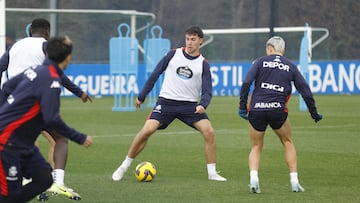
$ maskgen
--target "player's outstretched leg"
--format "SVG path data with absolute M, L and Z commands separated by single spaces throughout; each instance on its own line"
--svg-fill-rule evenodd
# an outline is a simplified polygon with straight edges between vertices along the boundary
M 54 155 L 54 165 L 53 176 L 54 182 L 52 186 L 47 191 L 55 195 L 63 195 L 73 200 L 81 200 L 81 196 L 72 189 L 68 187 L 64 184 L 65 170 L 68 154 L 68 139 L 62 135 L 55 131 L 50 129 L 46 129 L 47 133 L 51 135 L 55 142 Z
M 32 173 L 32 181 L 23 186 L 22 192 L 20 196 L 15 197 L 14 201 L 9 201 L 12 202 L 27 202 L 34 198 L 36 198 L 38 194 L 41 194 L 43 190 L 44 191 L 49 187 L 51 186 L 52 182 L 51 172 L 50 165 L 47 169 L 47 167 L 40 166 L 36 168 L 34 168 L 35 173 Z

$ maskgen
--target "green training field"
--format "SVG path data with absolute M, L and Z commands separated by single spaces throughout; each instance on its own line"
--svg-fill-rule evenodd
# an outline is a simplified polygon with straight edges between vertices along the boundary
M 217 168 L 229 181 L 219 182 L 208 181 L 204 157 L 203 142 L 200 134 L 177 120 L 165 130 L 156 132 L 151 138 L 145 149 L 136 159 L 123 180 L 119 182 L 113 182 L 110 177 L 125 156 L 133 137 L 142 126 L 150 109 L 134 112 L 112 112 L 113 101 L 112 97 L 94 99 L 93 104 L 83 104 L 78 98 L 63 98 L 61 110 L 63 119 L 73 127 L 94 137 L 94 143 L 91 148 L 86 149 L 71 142 L 65 179 L 65 183 L 76 190 L 82 197 L 81 203 L 149 202 L 181 203 L 194 202 L 335 202 L 360 202 L 359 192 L 360 184 L 360 122 L 359 95 L 339 95 L 335 96 L 315 95 L 318 109 L 324 116 L 323 120 L 315 125 L 308 112 L 299 112 L 297 95 L 292 97 L 289 104 L 289 116 L 293 126 L 293 134 L 298 154 L 300 182 L 306 191 L 302 193 L 294 193 L 290 192 L 289 176 L 285 162 L 282 147 L 278 139 L 270 129 L 267 131 L 259 174 L 262 194 L 251 194 L 248 188 L 249 176 L 247 160 L 250 145 L 246 121 L 237 116 L 238 97 L 214 97 L 207 111 L 217 134 Z M 138 183 L 134 176 L 135 165 L 144 160 L 155 163 L 157 170 L 157 175 L 154 181 L 149 183 Z M 62 196 L 51 196 L 49 202 L 72 202 Z M 47 145 L 45 139 L 40 137 L 41 151 L 46 155 Z

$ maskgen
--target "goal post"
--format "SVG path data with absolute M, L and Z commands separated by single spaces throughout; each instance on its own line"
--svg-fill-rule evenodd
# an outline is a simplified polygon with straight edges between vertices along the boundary
M 264 45 L 270 35 L 271 29 L 268 27 L 261 27 L 257 28 L 241 28 L 219 29 L 204 29 L 205 39 L 202 48 L 203 54 L 213 61 L 222 62 L 228 62 L 251 61 L 264 54 Z M 300 43 L 304 30 L 304 26 L 299 26 L 297 27 L 275 27 L 273 28 L 275 35 L 281 35 L 286 41 L 287 47 L 286 52 L 286 56 L 290 59 L 294 61 L 298 60 Z M 329 59 L 328 45 L 327 43 L 322 43 L 329 35 L 328 29 L 319 27 L 311 27 L 313 40 L 311 47 L 316 50 L 314 58 Z M 321 44 L 321 46 L 317 45 Z
M 300 71 L 308 84 L 309 82 L 309 64 L 311 63 L 312 57 L 312 50 L 311 46 L 312 42 L 312 31 L 311 27 L 308 26 L 308 23 L 306 23 L 304 28 L 304 35 L 301 40 L 300 48 L 299 61 Z M 301 95 L 299 95 L 299 110 L 302 111 L 306 111 L 307 109 L 305 102 Z
M 309 82 L 308 71 L 312 58 L 312 50 L 320 44 L 329 36 L 329 32 L 327 28 L 317 27 L 310 27 L 306 22 L 305 26 L 293 27 L 274 27 L 273 31 L 277 34 L 282 35 L 286 33 L 297 33 L 298 37 L 289 37 L 293 40 L 287 41 L 286 45 L 291 43 L 292 55 L 292 59 L 299 59 L 299 69 L 302 74 L 307 82 Z M 208 50 L 223 50 L 221 54 L 226 51 L 225 56 L 233 53 L 231 52 L 238 52 L 243 50 L 238 46 L 243 46 L 243 43 L 245 47 L 246 55 L 250 55 L 249 54 L 250 47 L 254 44 L 249 43 L 245 36 L 256 36 L 258 37 L 251 40 L 258 41 L 268 40 L 269 36 L 271 30 L 267 26 L 262 28 L 244 28 L 222 29 L 204 29 L 203 31 L 206 37 L 205 41 L 202 45 L 207 51 L 207 46 L 211 46 L 212 43 L 219 43 L 213 46 L 218 46 L 222 48 L 213 48 Z M 216 42 L 229 35 L 233 36 L 232 41 L 228 44 L 224 44 Z M 306 105 L 300 94 L 299 96 L 299 110 L 303 111 L 307 110 Z M 314 32 L 321 33 L 314 36 L 313 34 Z M 253 60 L 259 56 L 253 57 L 256 57 L 248 60 Z M 299 48 L 295 51 L 294 47 Z M 258 34 L 262 34 L 260 38 Z M 239 39 L 242 35 L 243 39 Z M 240 55 L 242 53 L 234 53 Z M 218 39 L 215 39 L 217 35 Z M 296 40 L 296 43 L 292 42 Z M 226 50 L 232 48 L 232 50 Z M 220 53 L 214 53 L 218 55 Z M 300 53 L 295 55 L 294 53 Z M 264 44 L 261 46 L 264 47 Z M 303 35 L 299 35 L 303 33 Z M 218 37 L 221 36 L 222 38 Z
M 133 30 L 130 34 L 132 38 L 135 38 L 136 34 L 136 32 L 139 32 L 147 28 L 144 26 L 140 28 L 136 28 L 136 16 L 147 16 L 151 17 L 151 23 L 149 24 L 153 24 L 155 19 L 155 15 L 153 13 L 141 12 L 134 10 L 111 10 L 89 9 L 38 9 L 30 8 L 32 9 L 24 8 L 5 8 L 5 11 L 12 12 L 21 12 L 42 13 L 48 13 L 52 14 L 59 13 L 74 13 L 81 14 L 79 13 L 86 14 L 119 14 L 131 16 L 131 20 L 130 26 L 132 31 Z
M 1 54 L 5 52 L 6 42 L 6 21 L 5 8 L 6 4 L 5 0 L 0 0 L 0 54 Z
M 6 8 L 5 0 L 0 0 L 0 32 L 1 41 L 0 48 L 2 54 L 5 50 L 5 45 L 6 29 L 19 33 L 22 32 L 23 35 L 17 34 L 15 38 L 20 38 L 25 37 L 24 27 L 35 18 L 43 17 L 50 20 L 51 26 L 51 36 L 57 35 L 60 33 L 68 34 L 72 38 L 77 37 L 79 38 L 78 42 L 82 41 L 83 45 L 77 45 L 77 47 L 90 48 L 101 47 L 103 50 L 105 45 L 97 46 L 97 44 L 92 44 L 92 46 L 87 46 L 86 43 L 88 44 L 96 42 L 100 44 L 103 41 L 108 41 L 112 36 L 116 35 L 116 28 L 121 23 L 129 23 L 131 29 L 130 38 L 139 38 L 139 33 L 142 33 L 146 28 L 148 22 L 150 25 L 154 24 L 156 16 L 152 13 L 145 12 L 141 12 L 134 10 L 113 10 L 91 9 L 47 9 L 25 8 Z M 108 57 L 107 52 L 102 54 L 99 50 L 99 53 L 103 58 L 94 60 L 103 62 L 106 61 Z M 95 27 L 99 29 L 91 29 L 91 27 Z M 142 50 L 142 46 L 138 48 Z M 87 59 L 81 60 L 86 61 Z
M 208 39 L 204 42 L 202 46 L 205 46 L 211 43 L 214 39 L 214 35 L 222 34 L 247 34 L 266 33 L 270 33 L 271 29 L 267 27 L 262 27 L 264 28 L 243 28 L 221 29 L 203 29 L 204 35 L 208 35 L 209 39 Z M 317 27 L 310 27 L 299 26 L 295 27 L 274 27 L 274 32 L 277 33 L 301 32 L 303 32 L 310 28 L 312 33 L 313 32 L 323 32 L 323 35 L 317 39 L 311 44 L 311 48 L 315 47 L 325 40 L 329 35 L 329 31 L 327 28 Z

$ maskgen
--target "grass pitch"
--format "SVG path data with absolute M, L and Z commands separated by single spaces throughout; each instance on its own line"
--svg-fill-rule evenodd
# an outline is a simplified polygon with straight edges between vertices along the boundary
M 113 182 L 110 177 L 125 156 L 134 136 L 142 126 L 150 110 L 131 112 L 112 112 L 113 97 L 95 99 L 92 104 L 83 104 L 78 98 L 62 98 L 61 115 L 69 125 L 92 136 L 94 140 L 93 146 L 88 149 L 71 142 L 69 149 L 69 155 L 65 178 L 65 183 L 76 190 L 83 197 L 80 202 L 87 203 L 150 202 L 180 203 L 223 202 L 360 202 L 359 192 L 360 184 L 360 129 L 359 125 L 360 113 L 359 103 L 360 95 L 314 95 L 318 109 L 324 116 L 323 120 L 315 124 L 307 112 L 299 112 L 297 95 L 292 97 L 289 104 L 289 117 L 292 124 L 294 140 L 297 148 L 300 182 L 306 191 L 302 193 L 294 193 L 290 192 L 289 175 L 285 162 L 282 147 L 277 137 L 269 128 L 266 134 L 259 175 L 262 194 L 251 194 L 248 189 L 249 175 L 247 161 L 250 145 L 247 126 L 247 122 L 237 115 L 239 97 L 214 97 L 207 111 L 217 134 L 217 169 L 229 180 L 225 182 L 208 181 L 205 162 L 202 135 L 177 120 L 165 130 L 158 131 L 152 136 L 145 149 L 135 160 L 122 181 Z M 157 166 L 157 175 L 153 182 L 139 183 L 134 176 L 135 166 L 142 161 L 150 161 Z M 62 196 L 50 196 L 49 202 L 72 202 Z M 41 150 L 47 155 L 47 144 L 44 138 L 40 137 Z

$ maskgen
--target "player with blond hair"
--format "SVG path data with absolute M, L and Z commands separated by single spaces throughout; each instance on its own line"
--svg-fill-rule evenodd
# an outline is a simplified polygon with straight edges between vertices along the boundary
M 279 138 L 284 148 L 285 158 L 290 174 L 291 191 L 295 192 L 303 192 L 304 188 L 300 184 L 298 178 L 296 149 L 292 139 L 291 125 L 288 116 L 288 112 L 287 103 L 290 98 L 292 91 L 292 82 L 296 88 L 304 99 L 311 115 L 315 122 L 322 120 L 322 115 L 318 113 L 312 93 L 308 85 L 296 66 L 289 60 L 282 55 L 285 53 L 285 41 L 280 36 L 275 36 L 266 41 L 266 55 L 255 60 L 249 71 L 246 75 L 241 88 L 240 99 L 239 116 L 249 121 L 249 128 L 251 144 L 251 150 L 249 156 L 250 184 L 249 183 L 250 191 L 254 193 L 261 193 L 258 174 L 260 162 L 260 156 L 263 148 L 265 131 L 269 124 Z M 255 87 L 248 107 L 248 96 L 252 82 L 254 82 Z

